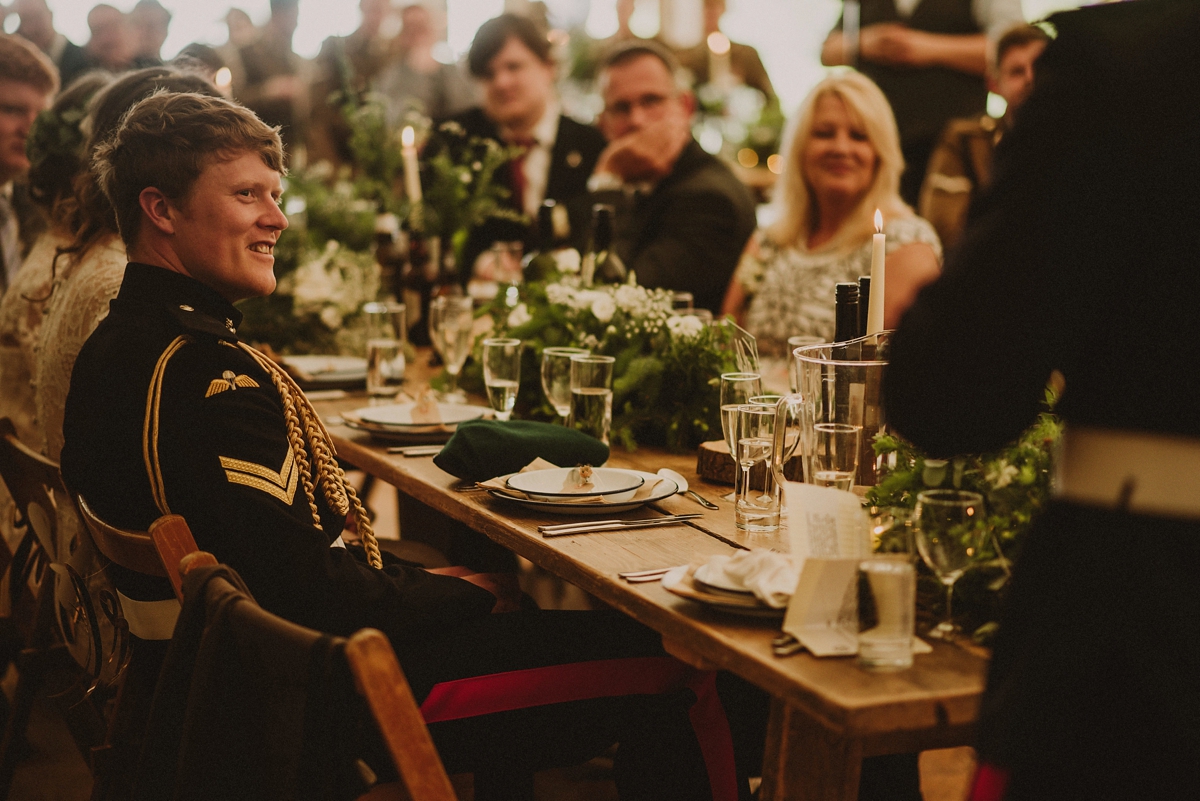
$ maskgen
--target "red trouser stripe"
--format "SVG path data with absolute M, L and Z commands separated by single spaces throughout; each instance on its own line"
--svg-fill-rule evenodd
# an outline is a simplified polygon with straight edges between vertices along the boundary
M 688 714 L 705 761 L 714 801 L 736 801 L 738 794 L 730 729 L 716 689 L 716 673 L 695 670 L 674 659 L 665 657 L 646 657 L 570 663 L 473 677 L 436 684 L 421 706 L 421 712 L 427 724 L 435 723 L 539 706 L 605 697 L 660 694 L 683 687 L 691 689 L 698 698 Z
M 1003 801 L 1009 778 L 1009 774 L 1007 770 L 986 762 L 980 764 L 977 769 L 969 797 L 970 801 Z

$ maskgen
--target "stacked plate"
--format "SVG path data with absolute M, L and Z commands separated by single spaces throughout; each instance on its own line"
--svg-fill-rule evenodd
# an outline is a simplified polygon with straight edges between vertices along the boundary
M 662 586 L 670 592 L 716 610 L 743 616 L 774 618 L 782 618 L 787 610 L 773 608 L 763 603 L 749 591 L 732 583 L 717 571 L 707 570 L 710 566 L 706 564 L 699 566 L 680 566 L 669 571 L 661 580 Z
M 295 379 L 302 389 L 350 389 L 361 388 L 365 383 L 367 368 L 366 360 L 358 357 L 327 355 L 300 355 L 283 357 L 282 363 Z
M 609 468 L 594 468 L 588 481 L 581 486 L 573 472 L 576 468 L 555 468 L 514 474 L 505 479 L 503 488 L 488 489 L 493 496 L 518 503 L 528 507 L 557 514 L 584 515 L 617 513 L 637 508 L 646 503 L 664 499 L 678 492 L 678 484 L 655 474 L 640 471 Z
M 481 418 L 491 410 L 486 407 L 461 404 L 438 403 L 436 418 L 442 422 L 430 422 L 430 416 L 417 415 L 414 420 L 415 402 L 366 407 L 342 415 L 345 424 L 354 429 L 368 432 L 374 438 L 391 443 L 414 444 L 434 444 L 447 442 L 459 423 Z

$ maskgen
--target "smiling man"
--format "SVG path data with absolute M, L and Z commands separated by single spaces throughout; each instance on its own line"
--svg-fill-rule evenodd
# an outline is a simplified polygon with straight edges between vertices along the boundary
M 449 773 L 474 772 L 476 798 L 531 798 L 534 770 L 582 762 L 618 743 L 615 773 L 624 798 L 735 800 L 738 796 L 729 724 L 716 694 L 715 675 L 688 668 L 664 653 L 657 635 L 615 612 L 516 612 L 502 615 L 489 579 L 461 568 L 439 575 L 380 554 L 366 515 L 338 465 L 323 427 L 302 394 L 280 368 L 238 340 L 236 300 L 269 294 L 275 286 L 273 248 L 288 222 L 279 208 L 283 154 L 278 132 L 230 101 L 193 94 L 159 94 L 136 104 L 114 135 L 97 150 L 94 166 L 131 257 L 119 294 L 75 362 L 64 422 L 63 477 L 102 519 L 124 529 L 145 530 L 160 514 L 182 514 L 200 546 L 237 571 L 262 607 L 293 622 L 340 636 L 368 626 L 384 631 L 393 643 Z M 161 580 L 114 574 L 124 611 L 139 610 L 140 637 L 171 635 L 173 618 L 144 605 L 172 594 Z M 365 547 L 345 546 L 340 534 L 350 513 Z

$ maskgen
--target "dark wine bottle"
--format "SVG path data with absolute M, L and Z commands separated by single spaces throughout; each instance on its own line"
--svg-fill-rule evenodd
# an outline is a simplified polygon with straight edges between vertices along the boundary
M 597 281 L 605 283 L 621 283 L 626 280 L 628 272 L 623 262 L 612 247 L 614 210 L 612 206 L 604 204 L 596 204 L 593 208 L 593 217 L 588 252 L 583 261 L 581 276 L 585 286 L 591 286 Z
M 871 287 L 871 276 L 860 276 L 858 280 L 859 295 L 858 324 L 858 336 L 865 336 L 868 330 L 867 321 L 868 316 Z
M 835 285 L 835 329 L 834 342 L 839 343 L 849 341 L 860 337 L 859 320 L 859 285 L 852 282 L 840 282 Z
M 535 248 L 524 257 L 522 267 L 523 277 L 526 282 L 545 280 L 556 268 L 556 262 L 553 255 L 559 244 L 555 229 L 555 216 L 557 204 L 553 199 L 546 199 L 539 209 L 537 218 Z

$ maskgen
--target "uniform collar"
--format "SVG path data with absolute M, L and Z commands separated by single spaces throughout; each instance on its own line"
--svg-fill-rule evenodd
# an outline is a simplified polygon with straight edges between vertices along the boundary
M 127 267 L 117 300 L 165 307 L 182 320 L 195 313 L 217 321 L 222 329 L 235 329 L 241 324 L 242 313 L 214 290 L 193 278 L 163 268 L 131 261 Z

